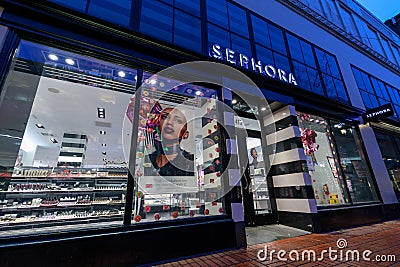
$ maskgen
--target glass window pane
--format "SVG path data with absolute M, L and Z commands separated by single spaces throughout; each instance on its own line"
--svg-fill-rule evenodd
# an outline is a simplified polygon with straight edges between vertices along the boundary
M 274 62 L 273 57 L 272 51 L 271 50 L 259 45 L 256 45 L 256 50 L 257 54 L 256 58 L 262 62 L 262 63 L 267 64 L 271 64 Z
M 335 83 L 334 85 L 333 78 L 331 76 L 324 74 L 322 75 L 327 94 L 327 96 L 333 99 L 337 99 L 337 93 L 335 87 Z
M 324 73 L 330 74 L 329 63 L 326 56 L 326 53 L 317 48 L 315 48 L 315 50 L 317 58 L 319 64 L 320 70 Z
M 336 61 L 334 57 L 328 54 L 326 54 L 326 57 L 329 65 L 330 73 L 333 77 L 340 79 L 341 79 L 340 72 L 339 74 L 339 69 Z
M 185 11 L 191 14 L 199 17 L 200 15 L 200 0 L 175 0 L 175 7 L 180 8 Z
M 132 0 L 91 0 L 89 5 L 88 14 L 123 26 L 129 26 L 130 19 L 131 15 L 131 8 Z
M 130 141 L 128 137 L 132 130 L 130 120 L 129 103 L 135 88 L 136 70 L 67 51 L 25 41 L 21 41 L 13 66 L 24 64 L 36 72 L 22 71 L 18 68 L 11 69 L 8 75 L 6 85 L 2 90 L 0 109 L 0 161 L 2 186 L 0 200 L 7 203 L 14 211 L 6 212 L 7 222 L 0 220 L 0 232 L 13 228 L 13 234 L 22 234 L 15 230 L 30 228 L 35 230 L 32 234 L 57 231 L 78 230 L 96 229 L 116 225 L 122 225 L 126 194 Z M 73 65 L 64 62 L 68 58 Z M 43 69 L 37 72 L 39 64 Z
M 321 117 L 303 113 L 299 113 L 297 114 L 303 142 L 303 146 L 307 162 L 308 171 L 311 177 L 315 198 L 318 206 L 331 206 L 350 203 L 349 197 L 345 188 L 345 182 L 338 158 L 335 150 L 331 132 L 330 132 L 327 120 Z
M 287 39 L 290 52 L 290 55 L 292 59 L 295 59 L 303 63 L 304 63 L 304 60 L 300 44 L 299 39 L 289 34 L 287 34 Z
M 252 55 L 250 43 L 251 42 L 247 39 L 246 39 L 234 34 L 231 34 L 232 46 L 231 46 L 234 51 L 237 52 L 244 54 L 249 56 Z
M 361 71 L 361 76 L 363 80 L 365 86 L 365 90 L 370 93 L 375 94 L 375 91 L 374 91 L 370 80 L 368 75 L 366 73 L 362 72 Z
M 355 77 L 358 88 L 361 89 L 366 90 L 366 88 L 364 84 L 363 77 L 362 79 L 361 73 L 358 69 L 352 68 L 354 76 Z
M 208 24 L 208 38 L 209 44 L 218 44 L 226 48 L 230 48 L 231 47 L 230 40 L 229 32 L 211 24 Z
M 58 0 L 52 0 L 50 1 L 69 8 L 77 10 L 84 13 L 86 12 L 87 0 L 72 0 L 68 1 Z
M 175 10 L 175 17 L 174 28 L 175 26 L 174 35 L 174 43 L 185 48 L 196 51 L 201 52 L 201 46 L 202 42 L 201 37 L 201 26 L 200 19 L 196 18 L 178 10 Z
M 367 165 L 366 160 L 362 152 L 362 146 L 355 127 L 347 124 L 336 121 L 332 121 L 332 125 L 341 125 L 337 127 L 331 127 L 334 134 L 338 152 L 340 157 L 340 162 L 343 169 L 349 191 L 352 199 L 354 203 L 363 202 L 378 201 L 378 199 L 373 181 Z
M 212 22 L 221 27 L 228 29 L 228 17 L 226 1 L 224 0 L 208 0 L 206 1 L 207 5 L 207 15 L 208 21 Z
M 228 2 L 229 23 L 230 27 L 230 31 L 248 38 L 249 37 L 247 21 L 246 12 L 244 9 L 240 8 L 239 7 Z
M 309 44 L 305 42 L 300 40 L 301 47 L 303 54 L 304 59 L 306 64 L 314 68 L 316 68 L 316 64 L 314 55 L 312 50 L 312 46 Z
M 220 135 L 219 123 L 212 117 L 217 114 L 216 105 L 216 91 L 206 88 L 189 84 L 184 84 L 169 77 L 153 76 L 146 72 L 142 93 L 140 97 L 140 106 L 144 108 L 144 112 L 136 115 L 139 122 L 137 126 L 138 134 L 135 141 L 137 149 L 135 170 L 130 171 L 137 174 L 135 178 L 137 186 L 134 196 L 138 196 L 135 202 L 133 221 L 139 216 L 140 221 L 153 222 L 160 219 L 164 220 L 223 214 L 222 198 L 223 185 L 218 177 L 221 175 L 222 155 L 220 151 L 220 138 L 213 138 Z M 206 144 L 202 140 L 212 140 Z
M 342 81 L 334 78 L 334 82 L 336 89 L 338 97 L 338 100 L 342 102 L 349 103 L 349 101 L 348 97 L 346 93 L 346 90 Z
M 281 56 L 283 55 L 274 52 L 273 55 L 274 55 L 275 63 L 275 67 L 279 68 L 287 72 L 291 72 L 289 71 L 291 70 L 288 58 L 285 56 Z
M 266 21 L 259 18 L 253 15 L 251 15 L 252 21 L 252 25 L 254 33 L 254 41 L 265 46 L 269 48 L 271 48 L 271 45 L 269 37 L 268 28 L 268 24 Z
M 281 53 L 285 55 L 287 54 L 286 48 L 283 36 L 283 31 L 280 29 L 270 24 L 268 26 L 269 30 L 270 38 L 273 50 Z
M 392 102 L 395 103 L 400 103 L 400 100 L 399 91 L 392 87 L 388 85 L 387 84 L 387 88 L 391 97 Z
M 374 107 L 374 106 L 369 97 L 369 94 L 366 92 L 362 90 L 360 90 L 361 95 L 365 106 L 367 109 L 370 109 Z
M 161 3 L 150 0 L 143 0 L 142 12 L 141 13 L 140 32 L 157 38 L 165 41 L 172 42 L 172 24 L 173 12 L 172 7 Z
M 310 84 L 307 72 L 307 70 L 306 66 L 302 64 L 295 61 L 293 61 L 294 72 L 296 79 L 296 80 L 301 88 L 308 90 L 310 90 Z
M 310 82 L 311 88 L 312 91 L 321 95 L 325 95 L 321 79 L 319 74 L 315 69 L 308 67 L 307 66 L 307 70 Z

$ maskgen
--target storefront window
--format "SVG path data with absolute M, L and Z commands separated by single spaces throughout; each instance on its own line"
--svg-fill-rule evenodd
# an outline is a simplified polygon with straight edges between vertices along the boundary
M 360 140 L 354 126 L 348 125 L 348 124 L 336 121 L 331 121 L 332 125 L 332 129 L 340 159 L 340 163 L 346 178 L 347 186 L 351 196 L 353 203 L 362 202 L 378 201 L 371 175 L 362 151 Z
M 321 117 L 302 113 L 298 113 L 299 124 L 302 136 L 302 141 L 306 156 L 308 170 L 311 176 L 316 201 L 319 206 L 329 205 L 378 201 L 374 185 L 363 154 L 361 144 L 355 128 L 356 127 L 342 122 L 334 121 L 330 121 Z
M 375 135 L 377 139 L 379 147 L 390 178 L 392 182 L 396 195 L 400 200 L 400 138 L 387 134 L 380 132 L 375 130 Z
M 301 132 L 301 136 L 306 156 L 308 171 L 311 176 L 314 193 L 318 206 L 345 204 L 350 202 L 345 185 L 345 181 L 336 153 L 334 143 L 329 128 L 327 120 L 321 117 L 310 115 L 303 113 L 298 113 L 299 125 Z
M 22 231 L 31 234 L 34 227 L 35 233 L 115 225 L 121 225 L 124 211 L 127 181 L 127 162 L 122 145 L 124 137 L 132 131 L 123 132 L 123 119 L 130 97 L 135 89 L 136 70 L 54 48 L 25 41 L 22 41 L 14 57 L 14 64 L 1 91 L 0 118 L 0 236 L 18 234 Z
M 220 142 L 221 137 L 217 120 L 216 91 L 196 85 L 183 84 L 155 75 L 145 74 L 144 80 L 141 90 L 140 100 L 135 102 L 140 104 L 139 114 L 129 113 L 131 122 L 138 120 L 138 133 L 136 147 L 135 182 L 136 186 L 135 193 L 133 221 L 138 222 L 143 222 L 202 216 L 223 214 L 222 192 L 223 184 L 220 179 L 222 172 L 222 159 L 220 155 Z

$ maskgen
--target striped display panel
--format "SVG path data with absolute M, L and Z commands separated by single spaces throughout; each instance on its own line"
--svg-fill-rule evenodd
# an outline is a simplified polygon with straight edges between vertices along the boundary
M 88 140 L 86 135 L 80 134 L 64 133 L 61 145 L 60 153 L 59 154 L 57 166 L 62 166 L 81 167 L 82 163 L 84 162 L 85 156 L 86 147 Z
M 272 178 L 277 211 L 280 212 L 311 213 L 317 213 L 316 204 L 311 183 L 311 177 L 306 170 L 306 159 L 301 139 L 301 134 L 297 120 L 295 107 L 290 105 L 273 112 L 273 117 L 267 117 L 264 121 L 267 131 L 266 139 L 268 144 L 267 149 L 271 165 L 271 169 L 269 174 Z

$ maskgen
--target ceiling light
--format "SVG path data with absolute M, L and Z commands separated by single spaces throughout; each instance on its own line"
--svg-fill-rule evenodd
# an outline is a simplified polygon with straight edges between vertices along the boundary
M 124 78 L 126 75 L 124 71 L 119 71 L 118 74 L 118 76 Z
M 98 117 L 101 118 L 103 118 L 104 120 L 105 116 L 105 108 L 97 108 L 98 113 Z
M 105 135 L 106 133 L 106 131 L 101 130 L 100 133 L 101 135 Z
M 104 155 L 108 154 L 104 151 L 101 153 Z
M 196 93 L 194 93 L 198 96 L 201 95 L 201 91 L 196 91 Z
M 45 129 L 44 125 L 40 124 L 36 124 L 35 123 L 36 127 L 43 129 Z
M 236 98 L 235 100 L 234 98 L 232 101 L 232 104 L 236 104 L 237 102 Z
M 105 147 L 106 145 L 106 143 L 102 143 L 101 146 Z
M 103 161 L 106 161 L 108 159 L 104 158 L 103 157 Z
M 50 60 L 57 61 L 58 60 L 58 56 L 57 56 L 54 54 L 49 54 L 48 56 Z
M 54 138 L 50 138 L 50 141 L 55 144 L 59 142 Z
M 155 85 L 157 83 L 156 79 L 151 79 L 150 82 L 150 84 Z
M 286 112 L 283 112 L 282 115 L 285 116 L 286 114 Z
M 263 107 L 262 106 L 261 111 L 264 111 L 268 108 L 264 107 Z
M 69 65 L 75 65 L 75 61 L 73 59 L 67 58 L 66 57 L 65 62 Z

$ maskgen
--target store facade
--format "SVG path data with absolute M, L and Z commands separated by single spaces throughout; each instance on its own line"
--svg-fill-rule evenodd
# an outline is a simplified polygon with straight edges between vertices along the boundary
M 167 2 L 135 1 L 106 17 L 101 17 L 103 6 L 92 1 L 82 6 L 59 6 L 55 3 L 17 3 L 6 1 L 1 16 L 2 48 L 0 121 L 1 125 L 1 216 L 0 233 L 2 254 L 7 255 L 9 267 L 26 261 L 21 255 L 52 254 L 42 264 L 121 265 L 143 264 L 169 258 L 246 245 L 245 226 L 278 223 L 313 232 L 318 232 L 398 217 L 399 207 L 395 200 L 399 150 L 387 151 L 387 140 L 397 142 L 396 137 L 372 128 L 362 120 L 363 109 L 355 104 L 354 90 L 346 86 L 348 73 L 343 73 L 336 55 L 232 1 Z M 189 64 L 187 68 L 167 69 L 173 65 L 201 60 L 207 68 L 199 69 Z M 159 16 L 154 13 L 171 13 L 171 24 Z M 371 157 L 379 147 L 385 160 Z M 222 4 L 227 10 L 223 17 L 216 11 Z M 246 24 L 239 19 L 243 14 L 247 19 Z

